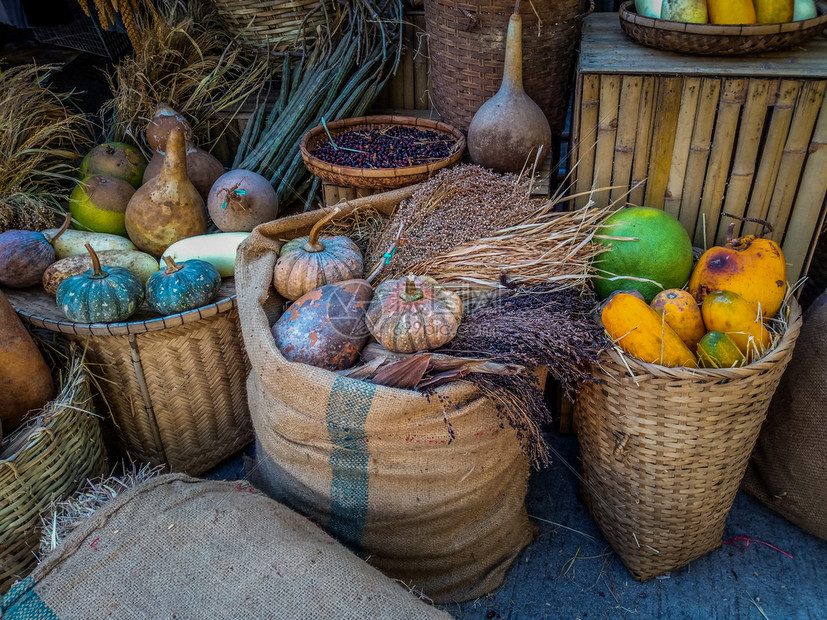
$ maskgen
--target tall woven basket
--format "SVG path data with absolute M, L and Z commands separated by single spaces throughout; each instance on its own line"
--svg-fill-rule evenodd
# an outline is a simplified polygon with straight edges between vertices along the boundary
M 505 38 L 508 22 L 515 5 L 514 0 L 485 0 L 474 2 L 463 0 L 425 0 L 425 15 L 430 57 L 430 92 L 433 105 L 444 121 L 466 132 L 477 109 L 498 91 L 502 81 L 505 52 Z M 564 129 L 583 17 L 594 9 L 593 0 L 534 0 L 521 3 L 520 12 L 523 24 L 523 75 L 525 91 L 543 110 L 550 124 L 553 138 L 558 140 Z
M 171 471 L 199 475 L 253 442 L 253 433 L 246 396 L 246 379 L 249 366 L 241 337 L 234 285 L 232 278 L 225 280 L 216 302 L 192 311 L 160 317 L 146 313 L 133 315 L 131 322 L 107 324 L 80 324 L 67 321 L 51 297 L 41 290 L 4 291 L 24 322 L 59 333 L 86 348 L 88 361 L 104 404 L 110 410 L 120 448 L 134 461 L 166 466 Z
M 583 383 L 575 405 L 574 418 L 581 449 L 580 497 L 594 520 L 635 579 L 643 581 L 682 566 L 721 546 L 724 527 L 774 392 L 791 356 L 801 325 L 801 309 L 794 299 L 790 301 L 787 328 L 770 354 L 744 368 L 708 370 L 666 367 L 643 363 L 613 351 L 606 354 L 597 373 L 604 372 L 601 383 Z
M 0 594 L 5 593 L 15 581 L 26 576 L 34 567 L 42 529 L 42 513 L 48 509 L 52 501 L 69 496 L 81 488 L 88 478 L 103 474 L 106 461 L 99 420 L 95 415 L 88 375 L 82 353 L 77 347 L 67 347 L 65 353 L 50 356 L 59 361 L 51 365 L 59 380 L 59 394 L 22 428 L 3 442 L 4 457 L 0 459 L 0 582 Z
M 233 29 L 241 42 L 252 47 L 275 52 L 283 52 L 300 47 L 301 37 L 314 33 L 317 25 L 325 24 L 325 12 L 320 10 L 310 11 L 320 5 L 322 0 L 212 0 L 217 11 Z

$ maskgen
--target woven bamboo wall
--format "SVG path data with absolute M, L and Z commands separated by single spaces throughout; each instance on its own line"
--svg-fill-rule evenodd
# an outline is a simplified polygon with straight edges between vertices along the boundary
M 576 191 L 613 187 L 610 191 L 595 192 L 593 198 L 599 206 L 616 199 L 663 209 L 678 217 L 699 248 L 725 242 L 729 223 L 737 221 L 722 214 L 767 220 L 774 230 L 765 235 L 781 243 L 788 263 L 788 281 L 793 282 L 806 273 L 823 220 L 827 180 L 827 62 L 827 40 L 821 38 L 788 53 L 750 57 L 707 58 L 665 53 L 646 48 L 624 37 L 612 16 L 595 14 L 586 21 L 574 103 L 572 163 L 576 162 Z M 736 222 L 735 234 L 758 234 L 760 224 Z

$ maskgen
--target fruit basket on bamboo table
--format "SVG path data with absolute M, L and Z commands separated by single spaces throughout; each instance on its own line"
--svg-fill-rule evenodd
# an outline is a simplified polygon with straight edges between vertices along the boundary
M 772 350 L 759 360 L 739 368 L 706 369 L 662 366 L 643 362 L 609 349 L 600 363 L 601 383 L 582 383 L 575 405 L 574 420 L 581 449 L 579 496 L 603 533 L 635 579 L 643 581 L 676 569 L 721 546 L 726 521 L 773 395 L 792 354 L 802 323 L 801 308 L 792 296 L 779 312 L 786 317 L 784 328 Z
M 241 338 L 233 278 L 225 278 L 215 302 L 193 310 L 161 317 L 144 304 L 127 322 L 90 324 L 70 322 L 56 305 L 54 298 L 38 287 L 21 290 L 3 289 L 23 322 L 55 332 L 87 349 L 86 355 L 103 407 L 110 410 L 118 443 L 127 456 L 135 461 L 167 466 L 169 470 L 195 475 L 202 473 L 249 444 L 253 436 L 246 395 L 247 359 Z
M 462 132 L 448 124 L 425 118 L 391 115 L 377 115 L 350 118 L 324 123 L 312 129 L 303 136 L 299 146 L 305 166 L 312 174 L 321 179 L 325 187 L 325 203 L 331 205 L 337 202 L 414 184 L 428 179 L 438 170 L 458 163 L 466 150 L 465 138 Z M 346 133 L 361 131 L 378 132 L 401 128 L 413 129 L 424 132 L 433 132 L 446 135 L 450 140 L 446 155 L 425 163 L 414 165 L 391 167 L 345 165 L 333 163 L 324 160 L 314 154 L 319 147 L 329 143 L 335 145 L 338 137 Z M 359 154 L 348 148 L 342 148 L 339 152 L 346 157 Z
M 0 594 L 4 594 L 16 580 L 26 576 L 36 563 L 43 524 L 42 515 L 54 499 L 67 497 L 82 488 L 88 478 L 103 474 L 106 467 L 106 458 L 98 416 L 92 401 L 88 368 L 81 347 L 70 346 L 51 346 L 50 365 L 57 380 L 58 394 L 18 430 L 6 437 L 0 446 L 0 488 L 3 492 L 0 502 Z
M 809 19 L 780 23 L 731 25 L 686 23 L 642 16 L 636 12 L 634 0 L 626 0 L 619 9 L 619 18 L 622 29 L 628 36 L 645 45 L 667 51 L 692 54 L 723 55 L 752 54 L 782 50 L 802 43 L 822 33 L 827 25 L 827 12 Z

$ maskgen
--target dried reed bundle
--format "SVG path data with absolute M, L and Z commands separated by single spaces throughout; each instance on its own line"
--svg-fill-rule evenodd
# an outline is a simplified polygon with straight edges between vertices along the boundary
M 340 235 L 349 237 L 358 247 L 365 254 L 371 241 L 376 237 L 386 224 L 388 218 L 372 208 L 356 209 L 343 217 L 329 221 L 322 229 L 322 234 L 333 235 Z
M 84 115 L 72 109 L 70 93 L 54 93 L 45 85 L 51 72 L 57 69 L 56 65 L 22 65 L 6 69 L 0 75 L 0 178 L 0 231 L 15 229 L 41 230 L 56 225 L 65 209 L 79 161 L 91 145 L 93 132 L 91 125 Z
M 469 374 L 464 378 L 475 384 L 497 407 L 516 431 L 528 456 L 537 468 L 549 463 L 549 449 L 544 439 L 541 426 L 551 419 L 544 400 L 543 368 L 561 384 L 567 397 L 573 400 L 581 381 L 598 381 L 590 372 L 591 365 L 598 362 L 601 351 L 611 345 L 594 315 L 595 304 L 593 298 L 573 290 L 562 290 L 555 284 L 546 284 L 528 289 L 520 289 L 485 306 L 473 309 L 464 316 L 456 337 L 439 350 L 444 352 L 488 358 L 500 363 L 520 365 L 535 371 L 508 375 L 490 374 Z
M 149 9 L 134 54 L 123 59 L 107 78 L 114 97 L 103 105 L 102 115 L 112 123 L 107 132 L 111 139 L 132 142 L 150 153 L 144 137 L 144 128 L 157 104 L 163 101 L 185 116 L 191 124 L 198 143 L 207 148 L 214 143 L 248 98 L 255 98 L 270 81 L 271 67 L 268 57 L 255 55 L 232 39 L 210 2 L 184 2 L 180 0 L 163 0 L 156 9 Z
M 135 464 L 121 476 L 112 475 L 94 480 L 88 480 L 85 488 L 66 499 L 53 504 L 44 520 L 40 543 L 40 557 L 41 561 L 67 537 L 83 519 L 93 514 L 106 503 L 126 491 L 161 474 L 163 467 L 144 464 L 139 467 Z

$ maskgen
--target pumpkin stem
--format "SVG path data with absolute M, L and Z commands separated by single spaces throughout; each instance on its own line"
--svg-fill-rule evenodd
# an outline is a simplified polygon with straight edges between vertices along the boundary
M 51 245 L 56 240 L 68 229 L 71 222 L 72 217 L 71 213 L 67 213 L 63 223 L 58 231 L 54 235 L 50 237 L 46 235 L 47 240 Z
M 336 207 L 316 223 L 312 228 L 309 234 L 308 242 L 303 247 L 305 251 L 312 253 L 323 251 L 325 248 L 324 244 L 319 242 L 319 238 L 322 227 L 340 211 L 340 207 Z
M 415 285 L 415 278 L 413 275 L 409 275 L 406 280 L 405 289 L 400 295 L 401 299 L 406 302 L 412 302 L 417 301 L 423 298 L 424 294 L 422 290 Z
M 162 257 L 167 266 L 165 272 L 167 274 L 171 274 L 180 270 L 184 267 L 176 263 L 172 257 L 166 255 Z
M 102 270 L 101 264 L 98 256 L 90 244 L 86 242 L 85 247 L 89 253 L 92 261 L 93 275 L 89 277 L 98 278 L 103 278 L 108 276 L 109 274 Z

